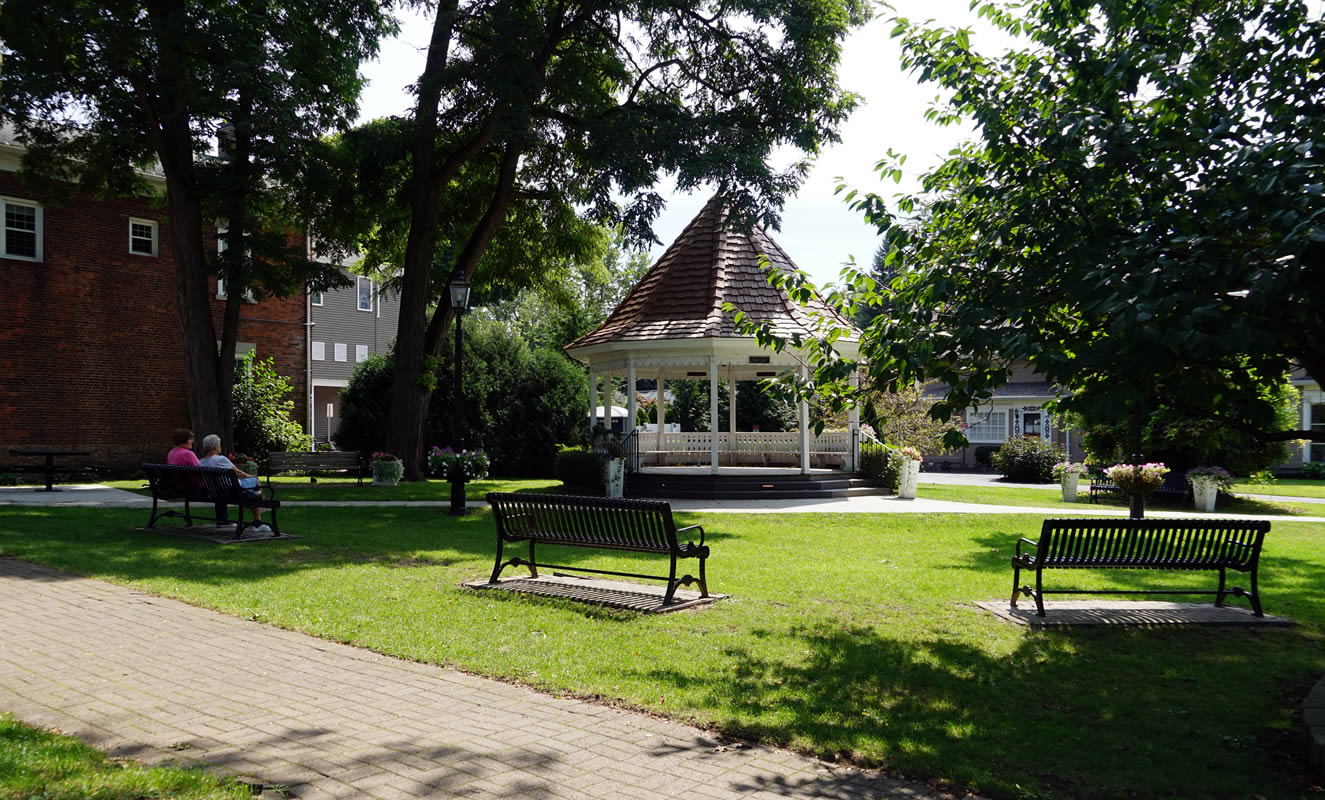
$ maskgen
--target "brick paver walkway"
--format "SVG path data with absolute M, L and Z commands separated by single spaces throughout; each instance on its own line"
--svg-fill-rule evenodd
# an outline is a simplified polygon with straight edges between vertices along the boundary
M 201 609 L 179 602 L 17 561 L 0 559 L 0 711 L 11 711 L 28 723 L 65 730 L 117 753 L 151 763 L 170 759 L 203 764 L 265 784 L 289 786 L 296 797 L 631 798 L 935 798 L 947 796 L 924 787 L 829 765 L 775 749 L 726 747 L 691 727 L 389 657 Z

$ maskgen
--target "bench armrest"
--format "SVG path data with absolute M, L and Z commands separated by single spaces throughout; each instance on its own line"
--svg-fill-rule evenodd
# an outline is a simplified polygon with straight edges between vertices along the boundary
M 697 529 L 699 530 L 700 536 L 698 544 L 703 546 L 704 540 L 704 531 L 701 525 L 696 524 L 677 529 L 676 533 L 679 541 L 683 533 Z
M 1020 537 L 1016 544 L 1016 556 L 1019 557 L 1022 555 L 1022 544 L 1026 544 L 1031 546 L 1031 548 L 1038 549 L 1039 545 L 1039 542 L 1023 537 Z

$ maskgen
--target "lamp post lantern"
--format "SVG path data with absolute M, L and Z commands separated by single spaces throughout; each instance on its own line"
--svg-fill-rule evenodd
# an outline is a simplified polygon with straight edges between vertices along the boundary
M 447 287 L 451 306 L 455 313 L 455 339 L 454 382 L 453 387 L 455 400 L 454 413 L 454 449 L 458 454 L 465 450 L 464 417 L 462 387 L 462 315 L 468 304 L 471 287 L 462 272 L 454 275 Z M 462 516 L 466 514 L 465 482 L 462 468 L 458 473 L 451 476 L 451 497 L 449 515 Z

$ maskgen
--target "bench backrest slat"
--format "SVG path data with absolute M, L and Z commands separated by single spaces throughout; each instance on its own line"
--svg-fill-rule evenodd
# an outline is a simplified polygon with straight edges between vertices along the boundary
M 234 471 L 226 468 L 200 467 L 142 463 L 141 468 L 148 479 L 155 497 L 167 500 L 181 499 L 215 501 L 227 500 L 239 496 L 240 489 Z
M 1241 568 L 1252 566 L 1271 523 L 1261 520 L 1154 519 L 1144 520 L 1125 519 L 1104 520 L 1065 519 L 1044 521 L 1037 556 L 1042 563 L 1063 566 L 1164 567 L 1196 567 L 1223 566 Z
M 492 506 L 499 534 L 511 541 L 532 538 L 539 541 L 592 545 L 671 553 L 677 548 L 675 530 L 668 503 L 660 501 L 616 499 L 559 495 L 491 493 L 486 497 Z
M 358 452 L 340 451 L 312 452 L 296 451 L 275 451 L 268 454 L 268 471 L 276 471 L 298 469 L 355 469 L 363 465 Z

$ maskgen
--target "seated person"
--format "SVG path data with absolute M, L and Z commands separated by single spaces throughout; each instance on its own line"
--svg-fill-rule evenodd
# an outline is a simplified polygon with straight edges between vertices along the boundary
M 176 430 L 174 434 L 175 446 L 169 451 L 166 464 L 180 466 L 199 466 L 200 461 L 192 449 L 195 434 L 190 430 L 181 428 Z
M 237 467 L 225 456 L 221 454 L 221 438 L 215 434 L 209 434 L 203 438 L 203 448 L 204 456 L 199 462 L 199 466 L 232 469 L 239 480 L 242 490 L 248 495 L 255 498 L 260 498 L 261 494 L 258 488 L 257 477 L 244 472 Z M 251 529 L 255 532 L 272 532 L 271 527 L 261 522 L 261 508 L 251 508 L 253 523 Z

